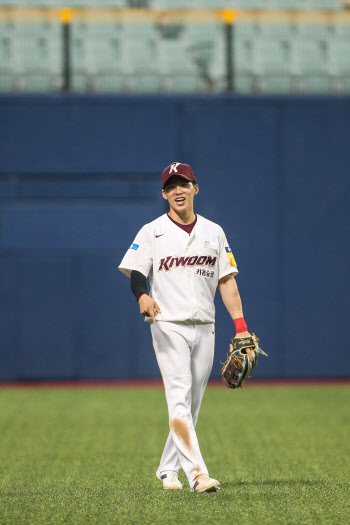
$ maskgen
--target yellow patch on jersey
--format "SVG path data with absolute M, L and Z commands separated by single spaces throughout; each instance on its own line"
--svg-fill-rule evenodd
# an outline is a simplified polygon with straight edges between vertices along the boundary
M 237 266 L 237 264 L 234 257 L 232 253 L 229 253 L 227 254 L 230 261 L 230 266 Z

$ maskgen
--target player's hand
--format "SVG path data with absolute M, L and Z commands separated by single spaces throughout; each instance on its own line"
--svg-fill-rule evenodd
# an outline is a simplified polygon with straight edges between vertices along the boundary
M 161 313 L 160 309 L 156 302 L 150 297 L 144 293 L 139 300 L 140 309 L 140 313 L 143 315 L 147 317 L 151 317 L 154 324 L 156 321 L 155 316 L 159 313 Z
M 251 334 L 247 331 L 246 331 L 238 334 L 236 334 L 235 338 L 246 338 L 251 337 Z M 252 364 L 254 361 L 251 349 L 247 348 L 246 347 L 246 351 L 249 358 Z

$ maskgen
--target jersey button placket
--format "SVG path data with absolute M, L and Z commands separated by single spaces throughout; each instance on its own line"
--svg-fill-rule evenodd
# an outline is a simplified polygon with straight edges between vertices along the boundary
M 186 269 L 187 278 L 188 282 L 188 289 L 190 294 L 191 308 L 191 319 L 195 319 L 197 312 L 197 304 L 195 292 L 195 271 L 194 266 L 188 266 Z M 191 251 L 192 250 L 191 245 L 193 245 L 193 240 L 194 236 L 192 232 L 188 237 L 187 244 L 186 253 L 186 257 L 194 255 Z

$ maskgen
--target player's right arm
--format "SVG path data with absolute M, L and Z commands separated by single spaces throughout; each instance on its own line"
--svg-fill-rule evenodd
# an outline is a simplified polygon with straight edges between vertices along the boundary
M 140 313 L 145 316 L 147 317 L 151 317 L 153 323 L 157 323 L 156 322 L 155 316 L 159 313 L 161 313 L 159 307 L 155 301 L 150 297 L 147 294 L 143 294 L 139 299 L 138 301 L 140 306 Z
M 159 307 L 155 301 L 147 294 L 147 285 L 146 280 L 152 267 L 153 258 L 151 238 L 149 230 L 149 225 L 145 225 L 138 233 L 134 241 L 125 255 L 119 267 L 120 271 L 129 277 L 133 280 L 133 274 L 137 276 L 137 282 L 131 283 L 133 291 L 140 306 L 140 313 L 146 317 L 150 317 L 155 324 L 155 317 L 160 311 Z M 141 282 L 142 277 L 145 282 Z M 138 289 L 141 293 L 136 293 Z
M 132 269 L 130 278 L 131 284 L 131 289 L 134 295 L 140 306 L 140 313 L 147 317 L 151 317 L 153 322 L 156 323 L 155 317 L 160 311 L 158 305 L 152 298 L 148 296 L 147 291 L 147 279 L 142 273 Z

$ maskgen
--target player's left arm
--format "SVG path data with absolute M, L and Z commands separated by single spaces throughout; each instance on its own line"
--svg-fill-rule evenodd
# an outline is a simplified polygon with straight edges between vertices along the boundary
M 230 315 L 233 320 L 243 318 L 243 311 L 241 298 L 239 293 L 237 284 L 235 278 L 233 274 L 230 274 L 223 277 L 219 280 L 218 287 L 224 304 Z M 251 337 L 251 334 L 247 331 L 238 333 L 234 338 L 240 338 Z M 253 358 L 250 350 L 247 348 L 247 352 L 252 363 L 253 362 Z

